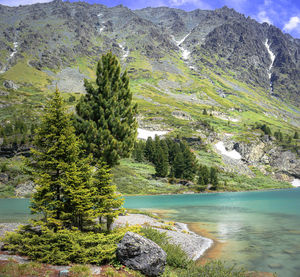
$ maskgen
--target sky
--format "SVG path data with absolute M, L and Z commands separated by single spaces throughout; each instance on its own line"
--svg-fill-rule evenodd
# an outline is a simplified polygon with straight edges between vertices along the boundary
M 96 3 L 105 5 L 111 7 L 121 4 L 131 9 L 139 9 L 147 7 L 153 7 L 164 6 L 182 9 L 188 11 L 196 9 L 214 9 L 223 7 L 225 5 L 256 20 L 259 22 L 267 22 L 280 28 L 283 32 L 291 34 L 293 37 L 300 38 L 300 0 L 150 0 L 84 0 L 84 1 L 92 4 Z M 0 4 L 4 5 L 13 6 L 24 5 L 28 4 L 50 2 L 50 0 L 0 0 Z M 77 2 L 74 0 L 68 0 L 71 2 Z

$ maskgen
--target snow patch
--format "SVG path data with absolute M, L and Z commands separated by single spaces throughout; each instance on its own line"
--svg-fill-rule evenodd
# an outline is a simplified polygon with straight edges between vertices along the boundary
M 180 50 L 181 50 L 183 59 L 186 60 L 188 60 L 190 53 L 190 51 L 181 46 L 180 46 L 191 33 L 190 31 L 189 33 L 180 40 L 178 41 L 173 37 L 172 37 L 174 41 Z
M 119 44 L 119 46 L 122 50 L 123 51 L 122 60 L 125 60 L 129 55 L 129 50 L 127 49 L 126 51 L 124 45 L 123 44 Z
M 273 91 L 273 85 L 271 79 L 272 74 L 271 72 L 275 58 L 275 54 L 271 51 L 270 46 L 268 43 L 268 39 L 266 39 L 265 44 L 265 46 L 269 54 L 271 61 L 271 63 L 268 70 L 267 71 L 270 82 L 270 88 L 272 94 Z
M 235 150 L 227 151 L 224 145 L 224 142 L 223 141 L 219 141 L 219 142 L 215 144 L 216 149 L 220 151 L 222 155 L 224 155 L 233 159 L 241 160 L 239 159 L 241 159 L 241 155 Z
M 190 52 L 191 51 L 187 51 L 189 50 L 182 48 L 184 47 L 180 47 L 180 48 L 182 51 L 182 56 L 184 60 L 187 60 L 189 58 Z
M 101 31 L 102 33 L 105 28 L 105 26 L 101 26 L 103 27 L 100 27 L 99 32 L 98 30 L 99 34 L 101 34 Z M 97 15 L 99 22 L 100 24 L 100 19 L 103 15 L 104 14 L 100 13 Z M 104 24 L 106 22 L 102 20 L 101 23 L 102 24 Z
M 269 80 L 271 77 L 271 70 L 273 66 L 274 61 L 276 56 L 275 55 L 270 49 L 270 45 L 268 43 L 268 39 L 266 39 L 265 44 L 265 46 L 269 54 L 271 61 L 271 63 L 269 67 L 268 72 Z
M 17 53 L 18 43 L 19 42 L 15 42 L 13 43 L 14 47 L 13 51 L 10 55 L 10 58 L 14 58 L 12 57 Z
M 17 48 L 18 50 L 18 43 L 16 40 L 13 44 L 13 51 L 7 59 L 7 65 L 5 66 L 4 67 L 0 72 L 0 74 L 1 74 L 5 73 L 8 69 L 8 66 L 10 61 L 15 55 L 18 51 Z
M 169 132 L 167 131 L 154 131 L 138 128 L 138 139 L 145 139 L 145 140 L 149 137 L 151 137 L 153 140 L 157 134 L 157 136 L 162 136 L 166 134 L 167 133 Z
M 295 179 L 291 182 L 292 186 L 296 187 L 300 187 L 300 179 Z

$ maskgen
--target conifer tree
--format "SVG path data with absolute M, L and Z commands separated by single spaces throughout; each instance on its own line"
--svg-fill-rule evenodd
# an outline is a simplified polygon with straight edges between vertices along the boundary
M 196 172 L 197 167 L 197 163 L 195 155 L 192 153 L 189 147 L 186 143 L 183 143 L 183 153 L 184 165 L 183 178 L 189 180 L 193 180 Z
M 209 183 L 209 168 L 208 170 L 207 166 L 200 166 L 199 169 L 199 174 L 198 172 L 199 177 L 201 176 L 202 181 L 203 179 L 203 184 L 206 185 Z
M 168 173 L 168 160 L 166 154 L 160 146 L 159 145 L 157 149 L 156 147 L 156 165 L 155 163 L 156 176 L 161 177 L 166 177 Z
M 218 180 L 217 173 L 217 169 L 213 167 L 211 167 L 210 172 L 210 182 L 212 185 L 212 189 L 216 190 L 218 186 Z
M 206 185 L 204 181 L 203 176 L 200 174 L 199 173 L 198 180 L 198 184 L 197 182 L 198 186 L 198 190 L 200 191 L 204 191 L 206 189 Z
M 154 151 L 155 153 L 154 147 L 154 143 L 151 137 L 148 137 L 146 142 L 145 149 L 145 156 L 148 161 L 153 162 L 154 160 Z
M 299 139 L 299 136 L 297 130 L 294 134 L 293 138 L 295 139 Z
M 48 102 L 43 115 L 41 124 L 36 133 L 34 140 L 35 149 L 32 149 L 32 159 L 29 163 L 33 168 L 36 186 L 36 191 L 33 196 L 32 201 L 31 208 L 34 213 L 42 213 L 48 226 L 56 229 L 60 226 L 70 227 L 74 226 L 82 229 L 85 221 L 90 220 L 93 216 L 93 205 L 91 196 L 90 183 L 92 171 L 89 165 L 90 157 L 83 159 L 79 159 L 80 151 L 79 142 L 75 134 L 75 130 L 71 123 L 70 118 L 66 111 L 63 101 L 59 91 L 55 91 L 53 98 Z
M 102 56 L 97 66 L 97 72 L 96 87 L 90 82 L 85 80 L 86 95 L 82 96 L 76 107 L 77 114 L 74 121 L 76 132 L 84 142 L 84 148 L 88 153 L 92 153 L 94 157 L 106 162 L 110 167 L 115 165 L 121 157 L 128 157 L 133 148 L 137 133 L 137 123 L 135 116 L 137 113 L 137 106 L 132 104 L 132 94 L 129 88 L 129 79 L 126 71 L 121 74 L 121 68 L 117 57 L 111 53 Z
M 109 168 L 103 164 L 99 164 L 94 180 L 93 189 L 93 202 L 95 206 L 94 210 L 99 219 L 99 223 L 102 223 L 104 218 L 106 219 L 106 226 L 108 231 L 109 231 L 114 220 L 118 215 L 125 211 L 121 207 L 124 201 L 116 192 L 116 186 L 111 183 L 111 176 Z
M 174 174 L 176 178 L 181 178 L 183 177 L 184 169 L 185 169 L 184 158 L 182 152 L 178 152 L 175 157 L 174 159 L 173 166 L 172 164 L 173 168 Z
M 135 141 L 135 146 L 133 151 L 132 154 L 133 158 L 138 162 L 143 162 L 144 160 L 145 143 L 145 142 L 141 140 L 136 142 Z

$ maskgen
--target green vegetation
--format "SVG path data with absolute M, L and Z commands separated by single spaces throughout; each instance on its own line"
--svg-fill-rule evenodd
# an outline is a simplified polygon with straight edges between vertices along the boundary
M 113 176 L 113 181 L 117 186 L 117 190 L 121 193 L 125 195 L 139 195 L 156 194 L 181 193 L 188 190 L 187 188 L 182 186 L 178 184 L 170 184 L 167 179 L 155 178 L 155 168 L 153 164 L 136 162 L 132 159 L 122 159 L 119 165 L 115 166 L 112 170 Z
M 91 165 L 91 156 L 84 158 L 80 158 L 79 140 L 75 135 L 75 130 L 71 123 L 70 115 L 66 113 L 64 102 L 58 90 L 57 90 L 47 104 L 41 122 L 34 139 L 34 149 L 32 149 L 32 157 L 28 160 L 28 164 L 32 170 L 34 181 L 38 184 L 32 198 L 31 211 L 42 214 L 42 219 L 33 220 L 31 225 L 23 226 L 15 233 L 7 234 L 4 240 L 7 249 L 12 252 L 27 256 L 36 261 L 55 264 L 84 263 L 91 263 L 100 264 L 110 262 L 115 258 L 116 244 L 128 230 L 137 230 L 134 228 L 116 229 L 110 233 L 110 227 L 114 220 L 124 210 L 120 207 L 123 202 L 115 192 L 115 186 L 111 185 L 111 176 L 106 166 L 98 163 L 95 171 Z M 102 228 L 105 218 L 106 228 Z M 5 169 L 7 165 L 3 164 L 1 168 Z M 97 225 L 95 218 L 98 217 L 99 221 Z
M 118 59 L 110 53 L 102 56 L 97 67 L 97 78 L 96 80 L 97 88 L 94 88 L 93 84 L 85 80 L 86 95 L 81 97 L 80 101 L 76 106 L 77 115 L 75 116 L 74 123 L 77 135 L 82 139 L 83 148 L 88 154 L 92 153 L 95 159 L 99 159 L 107 163 L 110 167 L 116 165 L 121 157 L 128 157 L 132 150 L 137 133 L 137 123 L 135 117 L 137 110 L 137 106 L 132 104 L 132 94 L 129 87 L 129 79 L 126 71 L 121 74 L 121 69 Z
M 115 259 L 115 255 L 117 244 L 123 237 L 127 231 L 131 231 L 139 233 L 139 227 L 135 226 L 123 228 L 117 228 L 109 233 L 89 232 L 82 232 L 78 230 L 62 229 L 55 231 L 46 227 L 42 227 L 41 233 L 36 233 L 31 230 L 31 226 L 25 225 L 20 228 L 18 232 L 14 232 L 8 233 L 4 239 L 5 247 L 9 251 L 30 257 L 32 260 L 44 263 L 48 263 L 56 265 L 69 265 L 70 263 L 93 264 L 99 265 L 109 263 Z
M 34 139 L 34 146 L 36 147 L 31 150 L 32 156 L 28 163 L 33 169 L 34 180 L 38 185 L 32 199 L 31 208 L 34 213 L 42 213 L 47 226 L 56 230 L 60 227 L 76 227 L 83 230 L 85 224 L 100 214 L 111 220 L 118 215 L 112 209 L 120 206 L 121 202 L 117 199 L 115 204 L 111 199 L 115 197 L 113 188 L 109 189 L 109 183 L 110 177 L 107 170 L 100 165 L 93 182 L 92 168 L 89 164 L 91 163 L 91 157 L 85 158 L 80 158 L 80 152 L 79 141 L 75 135 L 75 131 L 71 123 L 70 117 L 67 113 L 60 93 L 56 91 L 53 97 L 47 104 L 42 120 L 41 124 Z M 110 198 L 111 208 L 106 205 L 108 196 Z
M 1 158 L 0 161 L 0 174 L 4 174 L 2 176 L 2 182 L 0 182 L 0 198 L 11 198 L 15 197 L 15 188 L 20 184 L 30 180 L 32 177 L 28 174 L 24 160 L 20 157 L 16 157 L 9 159 L 5 158 Z M 7 180 L 4 180 L 6 176 Z
M 242 277 L 247 276 L 246 270 L 240 269 L 236 269 L 233 267 L 228 267 L 221 262 L 217 261 L 208 263 L 203 266 L 197 266 L 195 262 L 189 259 L 186 253 L 177 245 L 170 244 L 168 241 L 168 237 L 166 233 L 162 233 L 154 229 L 150 228 L 142 228 L 141 231 L 144 235 L 146 237 L 157 243 L 167 254 L 167 266 L 165 271 L 162 277 L 196 277 L 200 276 L 213 277 Z

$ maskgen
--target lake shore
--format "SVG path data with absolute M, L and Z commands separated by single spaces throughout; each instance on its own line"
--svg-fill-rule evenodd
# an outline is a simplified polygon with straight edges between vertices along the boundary
M 139 214 L 128 214 L 123 216 L 119 216 L 114 223 L 113 228 L 120 227 L 128 225 L 140 225 L 144 227 L 150 227 L 154 228 L 160 232 L 166 232 L 169 238 L 170 243 L 179 245 L 188 256 L 190 258 L 195 261 L 204 255 L 204 253 L 214 245 L 214 240 L 203 236 L 191 230 L 188 225 L 184 223 L 167 221 L 160 219 L 153 218 L 147 215 Z M 4 236 L 6 232 L 15 231 L 22 223 L 0 223 L 0 237 Z M 0 248 L 4 244 L 0 242 Z M 1 254 L 0 259 L 1 261 Z
M 173 244 L 179 245 L 182 249 L 188 256 L 190 258 L 195 261 L 199 259 L 207 250 L 207 249 L 211 248 L 214 243 L 212 239 L 202 236 L 194 232 L 189 229 L 187 224 L 184 223 L 161 220 L 151 217 L 147 215 L 139 214 L 128 214 L 124 216 L 121 216 L 115 221 L 114 226 L 139 225 L 146 227 L 150 227 L 154 228 L 160 232 L 165 232 L 169 238 L 169 242 Z

